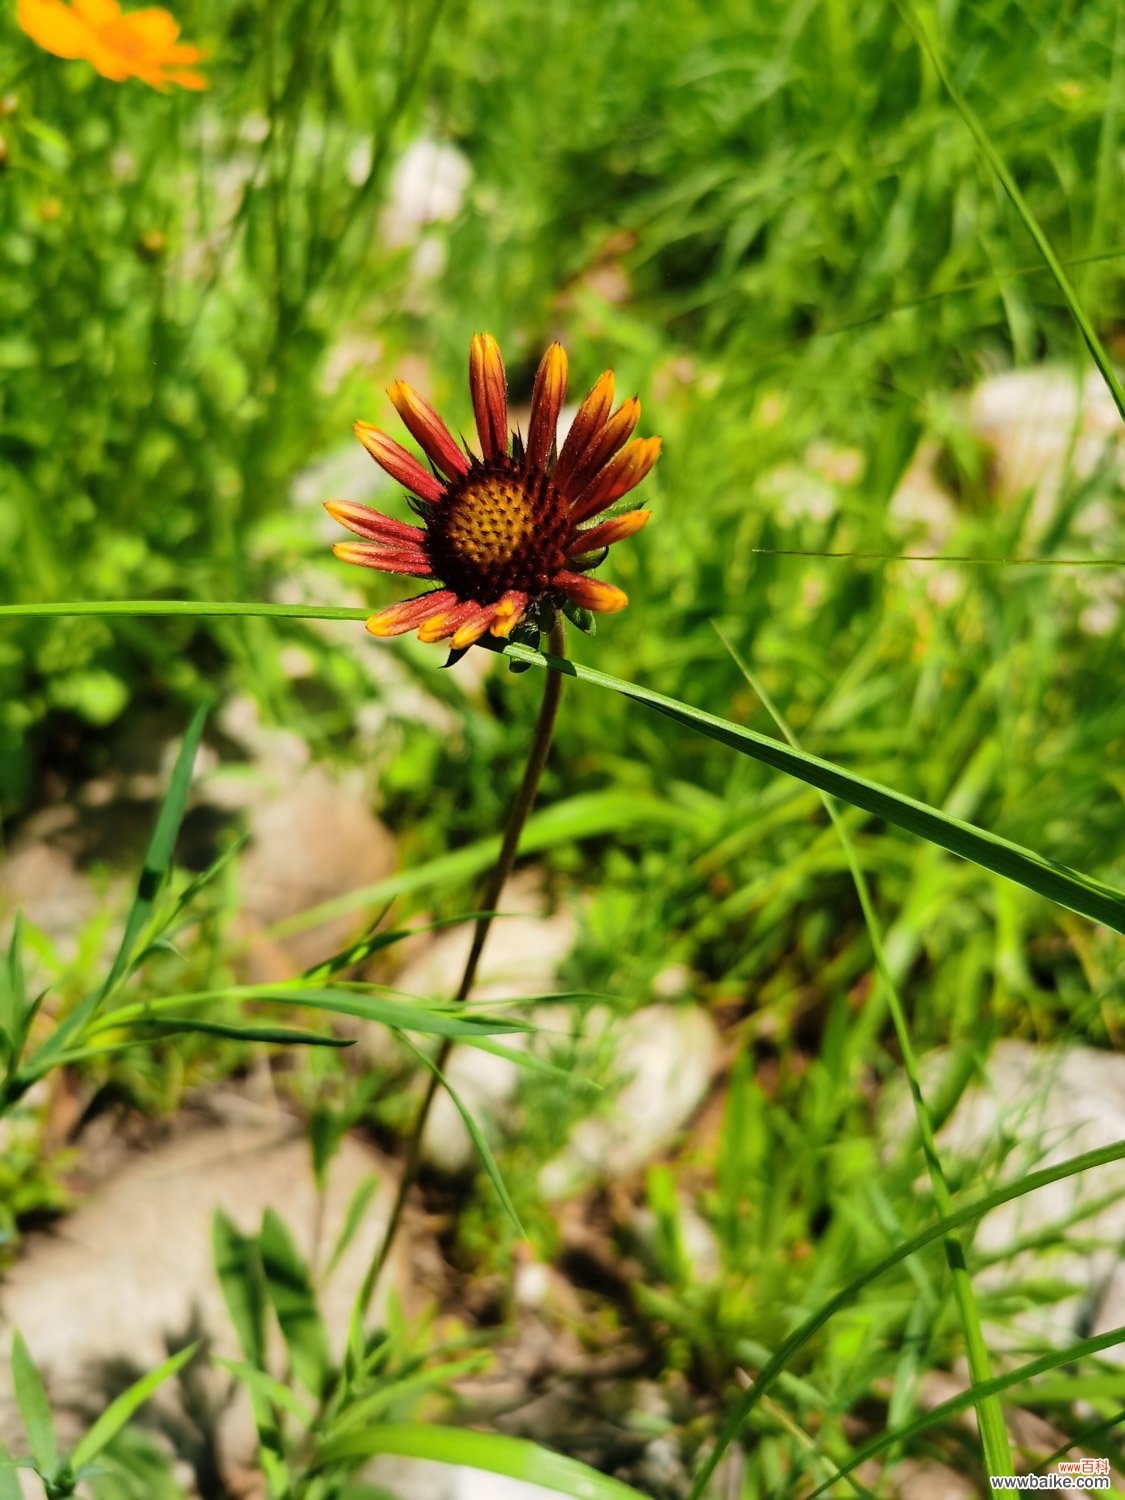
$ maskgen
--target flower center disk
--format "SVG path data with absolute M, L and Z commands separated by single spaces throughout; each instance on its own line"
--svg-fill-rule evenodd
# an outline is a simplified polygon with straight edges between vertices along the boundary
M 460 596 L 484 604 L 496 601 L 508 590 L 517 589 L 533 594 L 542 591 L 564 560 L 563 547 L 569 531 L 566 503 L 547 475 L 540 471 L 525 472 L 513 459 L 505 458 L 473 466 L 460 482 L 450 488 L 445 499 L 428 514 L 426 547 L 435 575 Z

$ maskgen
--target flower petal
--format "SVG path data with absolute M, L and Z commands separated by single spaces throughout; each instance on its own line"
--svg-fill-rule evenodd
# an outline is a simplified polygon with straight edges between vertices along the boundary
M 198 91 L 207 90 L 210 86 L 210 81 L 206 76 L 193 71 L 178 70 L 168 72 L 166 76 L 169 81 L 189 90 Z
M 393 549 L 370 542 L 340 542 L 333 545 L 333 554 L 342 561 L 390 573 L 416 577 L 433 577 L 430 562 L 422 551 Z
M 422 547 L 425 539 L 424 529 L 388 517 L 373 509 L 355 502 L 343 500 L 325 501 L 325 508 L 334 520 L 366 539 L 381 542 L 389 546 Z
M 91 27 L 100 28 L 111 24 L 121 18 L 121 8 L 116 0 L 73 0 L 73 10 L 82 22 Z
M 483 458 L 489 460 L 507 454 L 509 437 L 507 410 L 506 377 L 499 346 L 491 333 L 475 334 L 471 342 L 469 375 L 470 389 Z
M 551 581 L 553 586 L 560 590 L 575 603 L 594 612 L 605 613 L 617 612 L 626 607 L 629 599 L 621 589 L 603 580 L 576 573 L 563 571 L 556 574 Z
M 465 617 L 460 623 L 452 640 L 453 649 L 458 650 L 466 648 L 485 634 L 495 617 L 499 606 L 495 602 L 482 606 L 476 606 L 472 613 Z
M 640 402 L 635 398 L 629 398 L 592 438 L 580 460 L 576 464 L 569 478 L 565 493 L 577 496 L 587 487 L 598 472 L 627 442 L 636 426 L 640 415 Z
M 418 638 L 422 641 L 428 643 L 436 642 L 454 635 L 462 623 L 480 611 L 480 606 L 473 601 L 459 603 L 426 621 L 418 630 Z
M 353 562 L 359 567 L 375 567 L 382 573 L 403 573 L 408 577 L 434 577 L 434 571 L 425 552 L 398 552 L 392 547 L 382 547 L 374 541 L 338 541 L 332 549 L 342 562 Z
M 601 511 L 631 490 L 645 478 L 659 458 L 662 440 L 657 436 L 646 439 L 637 439 L 630 443 L 608 463 L 572 505 L 570 516 L 572 522 L 577 523 Z
M 99 24 L 104 26 L 103 35 L 107 45 L 115 45 L 118 40 L 124 40 L 142 48 L 152 56 L 162 52 L 174 44 L 179 34 L 179 27 L 172 15 L 166 10 L 153 7 L 122 15 L 118 20 Z
M 534 383 L 526 451 L 526 459 L 529 466 L 538 469 L 544 468 L 556 442 L 558 418 L 566 393 L 568 381 L 568 365 L 566 353 L 560 344 L 555 342 L 546 351 L 539 366 Z
M 379 429 L 361 421 L 354 424 L 355 434 L 370 454 L 390 476 L 420 498 L 431 503 L 436 503 L 444 497 L 445 487 L 402 447 Z
M 517 590 L 510 590 L 504 594 L 496 607 L 496 612 L 490 626 L 492 635 L 502 638 L 507 638 L 523 616 L 528 603 L 528 594 Z
M 592 439 L 606 423 L 613 405 L 615 382 L 613 372 L 607 370 L 599 379 L 579 407 L 562 447 L 553 477 L 558 486 L 563 487 L 579 462 L 583 459 Z
M 19 0 L 17 8 L 17 21 L 26 34 L 43 49 L 53 55 L 69 59 L 86 57 L 93 41 L 89 28 L 77 15 L 59 0 Z
M 388 395 L 407 428 L 434 464 L 451 480 L 468 473 L 469 459 L 455 441 L 437 412 L 410 385 L 397 380 L 388 389 Z
M 388 637 L 406 633 L 416 628 L 427 619 L 442 612 L 458 602 L 452 591 L 447 589 L 440 589 L 390 606 L 369 618 L 366 623 L 367 632 L 379 637 Z
M 567 544 L 566 553 L 571 558 L 602 549 L 638 532 L 649 520 L 652 511 L 640 509 L 610 519 L 588 530 L 576 532 Z

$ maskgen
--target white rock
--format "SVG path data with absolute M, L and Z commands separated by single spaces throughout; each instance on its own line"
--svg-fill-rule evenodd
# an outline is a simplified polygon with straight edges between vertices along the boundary
M 594 1177 L 621 1178 L 652 1160 L 671 1144 L 690 1119 L 707 1093 L 717 1058 L 718 1035 L 713 1021 L 701 1007 L 658 1005 L 636 1012 L 615 1025 L 616 1060 L 620 1073 L 629 1078 L 607 1115 L 582 1120 L 562 1154 L 543 1168 L 539 1187 L 548 1198 L 563 1197 Z
M 267 1206 L 276 1209 L 307 1258 L 311 1253 L 318 1208 L 308 1145 L 298 1125 L 274 1116 L 264 1124 L 207 1125 L 127 1162 L 52 1232 L 27 1236 L 19 1262 L 7 1273 L 0 1298 L 4 1325 L 21 1331 L 62 1418 L 69 1403 L 88 1404 L 96 1389 L 96 1371 L 105 1361 L 124 1358 L 144 1371 L 167 1356 L 165 1335 L 183 1335 L 196 1311 L 220 1355 L 241 1358 L 213 1266 L 210 1225 L 220 1208 L 244 1232 L 256 1231 Z M 394 1189 L 394 1166 L 355 1139 L 346 1138 L 330 1167 L 323 1216 L 322 1259 L 330 1252 L 356 1187 L 371 1172 L 380 1180 L 376 1198 L 319 1300 L 331 1343 L 338 1355 L 344 1346 L 352 1302 L 381 1237 Z M 252 1458 L 253 1434 L 247 1408 L 228 1430 L 228 1450 L 244 1464 Z M 0 1340 L 0 1429 L 11 1435 L 15 1427 L 5 1339 Z M 401 1259 L 397 1255 L 379 1295 L 400 1280 Z
M 1125 1057 L 1085 1047 L 1039 1047 L 1012 1040 L 999 1042 L 989 1058 L 985 1083 L 968 1089 L 938 1138 L 940 1152 L 975 1159 L 1005 1138 L 1017 1142 L 1005 1158 L 1001 1176 L 1006 1181 L 1125 1138 Z M 1020 1312 L 1018 1343 L 1031 1331 L 1057 1345 L 1075 1340 L 1078 1319 L 1094 1334 L 1125 1324 L 1125 1265 L 1119 1254 L 1125 1235 L 1125 1166 L 1117 1163 L 1063 1180 L 1001 1206 L 983 1219 L 974 1241 L 979 1252 L 1000 1253 L 1019 1240 L 1062 1224 L 1087 1207 L 1092 1211 L 1074 1220 L 1067 1232 L 1078 1240 L 1100 1242 L 1102 1249 L 1027 1252 L 999 1262 L 980 1274 L 980 1285 L 993 1289 L 1014 1288 L 1023 1277 L 1048 1277 L 1072 1282 L 1078 1290 L 1073 1298 Z M 938 1090 L 947 1055 L 938 1052 L 925 1061 L 922 1087 L 931 1098 Z M 912 1128 L 909 1102 L 896 1101 L 887 1132 L 888 1141 L 896 1141 Z M 1125 1361 L 1125 1348 L 1103 1351 L 1102 1357 Z M 997 1348 L 1006 1338 L 1004 1329 L 993 1329 L 989 1336 Z M 1115 1192 L 1116 1200 L 1094 1209 L 1098 1200 Z
M 1002 499 L 1034 491 L 1030 525 L 1035 533 L 1050 524 L 1067 478 L 1087 479 L 1111 451 L 1116 454 L 1118 473 L 1125 458 L 1121 421 L 1100 373 L 1091 369 L 1082 378 L 1066 368 L 1046 366 L 1006 372 L 983 382 L 972 395 L 970 410 L 974 430 L 992 449 L 996 490 Z

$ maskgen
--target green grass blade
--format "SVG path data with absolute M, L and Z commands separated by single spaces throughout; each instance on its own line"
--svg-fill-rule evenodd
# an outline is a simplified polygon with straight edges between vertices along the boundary
M 813 755 L 646 688 L 581 665 L 510 643 L 490 647 L 513 659 L 564 674 L 626 696 L 745 755 L 792 776 L 1083 915 L 1125 934 L 1125 893 L 1019 845 Z
M 456 1108 L 468 1132 L 486 1173 L 490 1180 L 500 1202 L 520 1237 L 524 1237 L 524 1230 L 492 1152 L 479 1126 L 459 1095 L 433 1061 L 404 1035 L 399 1038 L 414 1055 L 436 1078 Z
M 155 1029 L 162 1036 L 184 1033 L 198 1033 L 247 1042 L 260 1042 L 281 1045 L 299 1045 L 344 1048 L 354 1045 L 354 1039 L 336 1037 L 329 1034 L 310 1032 L 292 1028 L 261 1026 L 242 1026 L 172 1015 L 150 1018 L 139 1017 L 122 1024 L 132 1027 Z
M 42 1476 L 49 1477 L 53 1475 L 58 1463 L 58 1447 L 49 1400 L 42 1378 L 32 1359 L 25 1342 L 18 1330 L 13 1333 L 11 1353 L 12 1378 L 16 1399 L 36 1466 Z
M 306 986 L 296 982 L 290 984 L 239 986 L 175 995 L 124 1006 L 105 1014 L 91 1029 L 91 1036 L 143 1021 L 159 1021 L 165 1011 L 223 1000 L 274 1005 L 289 1005 L 347 1015 L 387 1026 L 397 1031 L 446 1037 L 469 1038 L 532 1032 L 535 1028 L 524 1022 L 497 1017 L 463 1007 L 425 1003 L 373 994 L 366 988 Z
M 789 1362 L 837 1312 L 854 1300 L 860 1291 L 901 1262 L 968 1223 L 975 1222 L 996 1207 L 1080 1173 L 1125 1159 L 1125 1140 L 1077 1156 L 1025 1176 L 944 1217 L 867 1268 L 808 1317 L 780 1345 L 749 1388 L 741 1396 L 722 1427 L 713 1450 L 696 1477 L 688 1500 L 699 1500 L 724 1453 L 738 1435 L 754 1408 L 775 1384 Z
M 193 767 L 206 719 L 207 708 L 202 704 L 196 711 L 185 732 L 163 803 L 159 812 L 118 949 L 109 973 L 101 986 L 84 1000 L 66 1017 L 32 1058 L 27 1071 L 34 1077 L 40 1076 L 56 1063 L 72 1037 L 80 1036 L 106 997 L 112 993 L 126 972 L 140 936 L 149 920 L 159 892 L 169 872 L 189 794 Z
M 266 1209 L 258 1242 L 267 1295 L 282 1331 L 293 1375 L 315 1398 L 322 1396 L 331 1364 L 327 1333 L 318 1307 L 309 1269 L 289 1229 L 274 1210 Z
M 1111 394 L 1121 417 L 1125 421 L 1125 392 L 1060 260 L 980 119 L 955 84 L 936 45 L 910 0 L 896 0 L 897 6 L 931 63 L 942 85 L 970 131 L 1010 200 L 1052 275 Z
M 885 955 L 880 924 L 854 846 L 834 800 L 822 791 L 821 800 L 839 838 L 862 909 L 877 968 L 885 992 L 909 1084 L 921 1142 L 937 1207 L 944 1217 L 953 1211 L 953 1200 L 938 1151 L 930 1115 L 923 1096 L 919 1069 L 903 1006 Z M 991 1364 L 961 1240 L 951 1233 L 946 1242 L 946 1253 L 965 1342 L 971 1380 L 980 1391 L 991 1381 Z M 988 1474 L 1005 1476 L 1015 1472 L 1002 1406 L 996 1397 L 980 1397 L 978 1417 Z M 762 684 L 720 628 L 716 627 L 720 639 L 792 748 L 799 751 L 799 743 Z
M 136 1381 L 110 1403 L 75 1447 L 71 1457 L 71 1466 L 76 1472 L 93 1460 L 127 1423 L 134 1414 L 163 1382 L 173 1376 L 190 1361 L 200 1347 L 196 1341 L 178 1352 Z
M 1000 1392 L 1025 1383 L 1046 1372 L 1125 1342 L 1125 1326 L 1075 1343 L 1064 1350 L 1055 1351 L 991 1379 L 983 1386 L 963 1392 L 933 1408 L 911 1422 L 866 1444 L 854 1454 L 851 1460 L 811 1492 L 807 1500 L 813 1500 L 868 1460 L 942 1423 L 964 1411 L 984 1392 L 994 1399 Z M 1074 1391 L 1072 1400 L 1080 1399 L 1080 1392 Z
M 516 1479 L 581 1500 L 646 1500 L 642 1493 L 577 1461 L 552 1452 L 526 1440 L 475 1431 L 418 1423 L 407 1423 L 373 1427 L 326 1444 L 318 1456 L 318 1466 L 380 1454 L 390 1454 L 464 1466 Z

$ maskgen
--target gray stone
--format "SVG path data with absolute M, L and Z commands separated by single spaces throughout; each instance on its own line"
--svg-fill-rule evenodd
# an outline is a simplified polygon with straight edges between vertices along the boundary
M 1005 1156 L 1000 1176 L 1004 1182 L 1125 1138 L 1125 1057 L 1085 1047 L 1037 1047 L 1017 1040 L 1000 1041 L 989 1056 L 985 1082 L 967 1090 L 937 1139 L 943 1158 L 953 1153 L 972 1162 L 1004 1140 L 1014 1143 Z M 997 1262 L 979 1275 L 980 1286 L 995 1289 L 1015 1288 L 1024 1277 L 1060 1279 L 1075 1286 L 1075 1296 L 1019 1312 L 1017 1332 L 999 1327 L 989 1332 L 994 1347 L 1023 1342 L 1033 1332 L 1057 1346 L 1125 1324 L 1125 1264 L 1120 1255 L 1125 1236 L 1125 1166 L 1117 1163 L 1059 1181 L 998 1208 L 983 1219 L 974 1241 L 978 1250 L 998 1255 L 1024 1238 L 1064 1225 L 1064 1235 L 1083 1242 L 1083 1247 L 1023 1252 Z M 910 1102 L 898 1097 L 885 1127 L 888 1142 L 899 1140 L 912 1129 Z M 936 1096 L 948 1059 L 943 1050 L 924 1060 L 923 1087 L 928 1097 Z M 1125 1348 L 1103 1351 L 1102 1357 L 1125 1361 Z
M 78 1435 L 67 1406 L 89 1405 L 97 1390 L 97 1371 L 108 1360 L 122 1359 L 144 1371 L 167 1357 L 166 1336 L 183 1336 L 196 1314 L 220 1355 L 240 1357 L 212 1262 L 211 1221 L 220 1208 L 245 1232 L 256 1230 L 267 1206 L 276 1210 L 307 1257 L 311 1257 L 318 1219 L 321 1264 L 331 1251 L 356 1188 L 369 1173 L 380 1179 L 376 1197 L 352 1242 L 319 1297 L 333 1350 L 342 1351 L 354 1296 L 383 1233 L 397 1170 L 371 1149 L 347 1137 L 331 1165 L 323 1210 L 319 1215 L 308 1146 L 299 1125 L 272 1112 L 265 1120 L 201 1125 L 143 1155 L 131 1158 L 51 1233 L 30 1234 L 0 1293 L 0 1315 L 7 1330 L 19 1328 L 45 1378 L 67 1441 Z M 250 1463 L 255 1443 L 247 1405 L 240 1404 L 222 1429 L 222 1449 L 235 1466 Z M 7 1336 L 0 1341 L 0 1430 L 10 1439 L 19 1429 L 11 1402 Z M 396 1256 L 382 1287 L 400 1283 L 401 1253 Z

